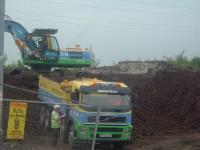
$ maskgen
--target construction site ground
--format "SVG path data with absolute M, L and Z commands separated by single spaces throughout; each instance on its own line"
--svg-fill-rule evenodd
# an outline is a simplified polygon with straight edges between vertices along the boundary
M 175 134 L 162 136 L 144 137 L 146 138 L 137 139 L 134 144 L 130 145 L 125 148 L 125 150 L 199 150 L 200 148 L 200 133 L 183 133 L 181 134 Z M 9 142 L 5 143 L 3 148 L 1 149 L 0 150 L 70 150 L 68 146 L 60 140 L 57 146 L 53 146 L 51 143 L 51 139 L 47 137 L 30 136 L 27 140 L 19 142 Z M 109 150 L 112 148 L 110 147 L 102 147 L 104 146 L 97 145 L 97 150 Z
M 85 73 L 85 76 L 90 77 L 94 77 L 110 81 L 120 81 L 126 83 L 134 93 L 137 93 L 138 98 L 137 107 L 133 108 L 134 126 L 134 138 L 133 143 L 125 148 L 128 150 L 185 150 L 200 150 L 200 72 L 188 70 L 166 70 L 151 74 L 146 74 L 140 75 L 113 73 L 106 74 L 102 72 L 97 74 Z M 68 149 L 66 144 L 61 141 L 57 147 L 51 146 L 51 134 L 47 135 L 38 124 L 39 112 L 40 106 L 36 104 L 29 106 L 27 116 L 25 141 L 5 142 L 1 148 L 10 149 L 34 149 L 52 150 L 55 149 Z M 30 71 L 13 71 L 5 70 L 4 79 L 4 83 L 23 88 L 35 91 L 38 89 L 38 74 Z M 37 94 L 24 92 L 16 89 L 12 89 L 5 86 L 4 89 L 4 98 L 9 99 L 21 99 L 38 101 Z M 56 71 L 45 75 L 54 80 L 61 81 L 64 79 L 71 79 L 75 78 L 75 73 L 68 71 Z M 4 103 L 4 125 L 6 127 L 8 110 L 8 104 Z M 104 147 L 99 147 L 99 149 L 107 149 Z

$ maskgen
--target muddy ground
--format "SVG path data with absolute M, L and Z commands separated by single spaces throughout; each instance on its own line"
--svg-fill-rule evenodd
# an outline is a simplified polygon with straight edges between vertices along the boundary
M 199 150 L 200 148 L 200 133 L 192 132 L 188 133 L 185 133 L 160 136 L 146 137 L 141 138 L 136 141 L 131 145 L 125 147 L 125 150 Z M 25 141 L 17 142 L 11 142 L 13 143 L 8 142 L 4 143 L 0 150 L 70 150 L 70 149 L 67 144 L 64 143 L 60 140 L 57 146 L 53 146 L 50 138 L 48 137 L 29 136 Z M 96 145 L 96 150 L 111 150 L 111 146 Z
M 94 77 L 110 81 L 121 81 L 125 83 L 131 88 L 134 93 L 137 93 L 139 99 L 137 107 L 133 109 L 134 115 L 135 134 L 134 135 L 135 143 L 132 145 L 127 147 L 127 149 L 132 149 L 141 150 L 145 149 L 160 150 L 177 150 L 181 149 L 190 150 L 195 150 L 200 149 L 200 137 L 199 133 L 200 129 L 200 72 L 197 72 L 185 70 L 179 70 L 175 71 L 162 71 L 155 74 L 131 75 L 133 74 L 95 74 L 85 73 L 85 76 Z M 31 90 L 37 91 L 38 85 L 38 74 L 30 71 L 13 72 L 9 71 L 5 71 L 4 79 L 4 83 Z M 40 108 L 41 107 L 35 104 L 30 106 L 29 105 L 26 133 L 33 136 L 46 138 L 44 131 L 35 123 L 32 122 L 38 122 L 38 113 Z M 30 93 L 4 86 L 4 98 L 9 98 L 34 100 L 37 101 L 37 94 Z M 75 78 L 75 74 L 69 71 L 64 72 L 56 72 L 45 75 L 57 81 L 61 81 L 64 79 L 71 79 Z M 6 127 L 6 119 L 7 110 L 4 110 L 4 123 Z M 47 146 L 46 142 L 42 142 L 43 144 L 35 146 Z M 8 104 L 4 103 L 5 108 L 8 108 Z M 30 143 L 29 139 L 25 144 Z M 59 149 L 64 149 L 64 145 Z

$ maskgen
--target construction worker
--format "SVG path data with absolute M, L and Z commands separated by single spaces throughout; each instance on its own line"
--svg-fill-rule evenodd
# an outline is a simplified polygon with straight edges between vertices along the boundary
M 56 145 L 57 145 L 59 136 L 60 136 L 60 131 L 61 117 L 62 119 L 65 115 L 60 116 L 59 113 L 60 109 L 60 105 L 55 105 L 51 115 L 51 126 L 53 133 L 53 141 L 54 139 L 53 144 Z

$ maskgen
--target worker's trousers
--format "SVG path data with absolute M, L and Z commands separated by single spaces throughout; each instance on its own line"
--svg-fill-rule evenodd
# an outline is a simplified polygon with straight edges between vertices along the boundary
M 60 136 L 60 128 L 52 128 L 53 134 L 53 145 L 57 145 L 59 136 Z

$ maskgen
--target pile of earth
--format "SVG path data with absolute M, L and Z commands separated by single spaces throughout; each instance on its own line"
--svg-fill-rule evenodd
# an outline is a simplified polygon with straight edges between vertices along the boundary
M 131 88 L 133 92 L 136 92 L 139 97 L 138 107 L 134 108 L 133 107 L 136 137 L 163 134 L 177 132 L 183 132 L 189 130 L 200 130 L 200 72 L 195 72 L 184 70 L 180 70 L 175 72 L 167 71 L 158 72 L 153 75 L 143 74 L 145 75 L 117 74 L 97 74 L 91 76 L 95 77 L 110 81 L 121 81 L 127 84 Z
M 134 115 L 133 115 L 135 126 L 135 133 L 137 138 L 143 136 L 147 136 L 170 133 L 172 132 L 179 131 L 183 132 L 187 130 L 198 130 L 200 127 L 200 72 L 196 72 L 184 70 L 179 70 L 177 71 L 166 71 L 158 72 L 154 75 L 146 74 L 141 75 L 125 74 L 93 74 L 87 73 L 84 75 L 91 77 L 95 77 L 109 81 L 120 81 L 126 83 L 130 87 L 132 91 L 138 95 L 139 99 L 138 106 L 135 108 L 133 108 Z M 32 90 L 37 91 L 38 87 L 38 74 L 34 73 L 30 71 L 21 71 L 21 73 L 12 74 L 11 72 L 5 70 L 4 79 L 4 83 L 13 85 L 19 87 Z M 37 100 L 37 94 L 29 93 L 16 89 L 12 89 L 8 87 L 4 87 L 4 98 L 24 99 L 33 100 Z M 35 120 L 38 121 L 39 107 L 32 105 L 27 113 L 29 117 L 27 122 L 32 129 L 39 131 L 32 122 Z M 71 79 L 75 78 L 75 73 L 67 71 L 69 72 L 59 72 L 47 74 L 45 75 L 58 80 L 56 81 L 61 81 L 64 79 Z

